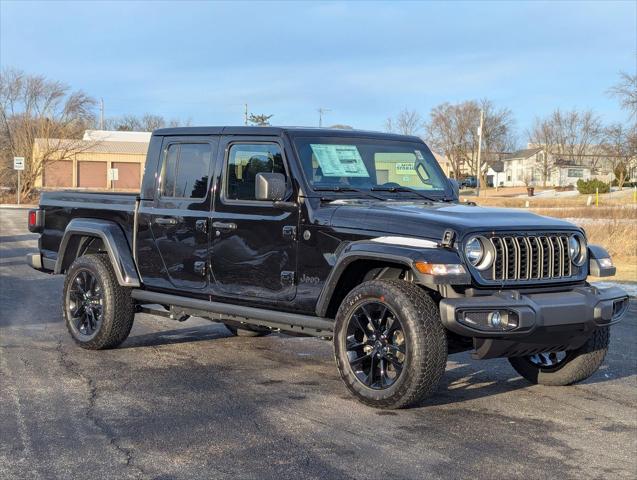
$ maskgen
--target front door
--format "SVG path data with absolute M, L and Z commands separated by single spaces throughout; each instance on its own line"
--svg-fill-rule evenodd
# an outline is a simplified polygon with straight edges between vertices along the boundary
M 213 137 L 165 137 L 162 149 L 162 161 L 154 207 L 145 211 L 156 246 L 161 258 L 161 277 L 169 281 L 169 285 L 180 291 L 195 291 L 204 289 L 207 285 L 210 212 L 212 199 L 209 186 L 213 160 L 216 154 L 218 140 Z
M 215 284 L 214 293 L 222 296 L 266 302 L 292 300 L 296 293 L 296 255 L 297 251 L 296 232 L 299 217 L 297 208 L 292 211 L 279 208 L 273 201 L 260 201 L 255 199 L 255 178 L 259 172 L 274 172 L 286 175 L 289 187 L 288 198 L 293 196 L 283 145 L 276 137 L 223 137 L 218 154 L 223 157 L 220 181 L 221 186 L 215 205 L 212 222 L 212 274 Z

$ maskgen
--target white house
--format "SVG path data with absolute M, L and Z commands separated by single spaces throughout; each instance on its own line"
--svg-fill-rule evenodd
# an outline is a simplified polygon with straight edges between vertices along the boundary
M 595 172 L 600 174 L 594 176 L 590 166 L 573 160 L 560 158 L 546 158 L 547 153 L 540 147 L 519 150 L 508 155 L 503 158 L 504 170 L 504 186 L 524 186 L 529 185 L 540 186 L 545 184 L 544 171 L 547 167 L 546 186 L 563 187 L 576 184 L 579 179 L 588 180 L 595 177 L 608 182 L 612 180 L 606 171 L 602 172 Z

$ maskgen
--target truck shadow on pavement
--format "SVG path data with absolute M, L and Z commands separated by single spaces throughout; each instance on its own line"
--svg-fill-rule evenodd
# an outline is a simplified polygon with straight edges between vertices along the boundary
M 435 394 L 412 408 L 423 408 L 457 403 L 501 394 L 532 387 L 533 385 L 518 375 L 504 358 L 481 361 L 472 360 L 469 353 L 450 355 L 447 369 Z M 236 341 L 238 350 L 245 348 L 247 342 L 268 342 L 267 338 L 257 339 L 235 338 L 220 324 L 214 323 L 208 325 L 173 329 L 151 333 L 131 336 L 119 349 L 135 349 L 185 343 L 226 340 L 225 347 L 232 347 L 232 342 Z M 630 376 L 629 372 L 615 371 L 611 378 L 607 378 L 603 375 L 609 368 L 608 359 L 599 371 L 583 383 L 588 384 L 602 383 Z M 327 355 L 321 347 L 321 352 L 313 357 L 322 368 L 333 369 L 334 378 L 339 377 L 331 355 Z M 268 351 L 270 347 L 254 344 L 255 360 L 259 351 Z M 294 369 L 294 353 L 290 351 L 289 365 Z M 284 341 L 290 337 L 279 333 L 278 338 Z M 302 365 L 298 362 L 298 369 L 302 370 Z M 321 379 L 317 376 L 316 381 L 320 383 Z M 489 361 L 489 365 L 482 364 Z
M 233 336 L 225 328 L 220 325 L 213 324 L 209 326 L 204 326 L 184 328 L 180 328 L 153 333 L 137 335 L 131 335 L 118 349 L 125 349 L 178 344 L 183 343 L 200 342 L 225 338 Z

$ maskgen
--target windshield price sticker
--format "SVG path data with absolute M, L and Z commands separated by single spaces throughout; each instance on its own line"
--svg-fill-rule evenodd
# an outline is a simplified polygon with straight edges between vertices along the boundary
M 321 168 L 323 176 L 328 177 L 370 177 L 366 167 L 356 146 L 352 145 L 312 144 L 310 146 Z
M 401 162 L 395 164 L 395 169 L 397 174 L 406 175 L 416 175 L 416 171 L 414 167 L 414 163 L 408 162 Z

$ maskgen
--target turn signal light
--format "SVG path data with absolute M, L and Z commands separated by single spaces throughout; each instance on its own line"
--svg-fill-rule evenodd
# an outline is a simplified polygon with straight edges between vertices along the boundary
M 466 273 L 463 265 L 459 264 L 433 264 L 421 261 L 415 262 L 415 267 L 420 273 L 432 275 L 462 275 Z

